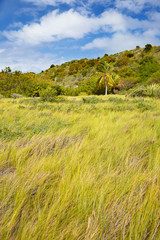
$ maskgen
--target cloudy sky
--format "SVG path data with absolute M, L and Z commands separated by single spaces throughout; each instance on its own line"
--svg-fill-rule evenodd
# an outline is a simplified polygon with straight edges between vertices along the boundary
M 102 57 L 105 53 L 111 54 L 125 50 L 133 49 L 138 45 L 143 47 L 148 43 L 155 45 L 160 45 L 160 0 L 78 0 L 0 0 L 0 70 L 5 68 L 6 66 L 10 66 L 12 70 L 20 70 L 24 72 L 30 71 L 37 72 L 49 68 L 51 64 L 60 64 L 73 59 Z

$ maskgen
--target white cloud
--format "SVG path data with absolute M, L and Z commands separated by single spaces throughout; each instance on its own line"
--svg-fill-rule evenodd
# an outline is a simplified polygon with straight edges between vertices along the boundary
M 156 7 L 160 6 L 160 1 L 158 0 L 116 0 L 115 4 L 118 9 L 122 9 L 125 8 L 129 10 L 137 13 L 141 11 L 143 9 L 148 6 L 152 7 Z
M 38 50 L 39 44 L 43 47 L 45 43 L 53 42 L 65 39 L 83 39 L 83 43 L 85 41 L 84 37 L 88 36 L 93 38 L 93 34 L 97 34 L 96 37 L 100 33 L 107 36 L 102 38 L 98 37 L 82 47 L 83 50 L 87 50 L 96 48 L 101 49 L 110 54 L 128 49 L 135 48 L 136 45 L 144 46 L 145 44 L 150 43 L 153 45 L 159 45 L 159 39 L 155 36 L 160 36 L 160 13 L 150 11 L 148 15 L 148 20 L 140 20 L 134 17 L 134 18 L 121 13 L 116 10 L 108 10 L 98 16 L 88 14 L 87 11 L 82 12 L 71 9 L 71 10 L 61 13 L 57 10 L 41 17 L 38 21 L 30 24 L 22 25 L 19 23 L 12 25 L 13 30 L 4 31 L 0 33 L 8 39 L 8 44 L 1 44 L 0 55 L 1 60 L 0 65 L 0 69 L 9 66 L 14 70 L 29 71 L 33 71 L 38 72 L 47 68 L 52 64 L 59 64 L 69 59 L 58 58 L 54 55 L 40 52 L 42 48 Z M 58 3 L 58 0 L 55 1 L 51 0 L 47 0 L 44 2 Z M 124 4 L 130 3 L 130 0 L 121 0 Z M 94 0 L 89 0 L 91 4 L 99 1 Z M 72 49 L 72 44 L 77 45 L 77 42 L 72 41 L 71 47 Z M 147 0 L 141 1 L 141 3 L 146 4 Z M 136 0 L 131 2 L 136 4 Z M 19 30 L 13 29 L 19 27 Z M 68 0 L 69 3 L 74 1 Z M 41 4 L 44 0 L 40 0 Z M 116 0 L 118 4 L 120 0 Z M 157 1 L 153 1 L 155 5 Z M 92 32 L 92 36 L 88 34 Z M 32 0 L 26 0 L 31 2 Z
M 97 33 L 102 32 L 107 33 L 126 32 L 135 30 L 143 32 L 148 31 L 156 32 L 156 34 L 160 34 L 160 27 L 159 23 L 160 17 L 160 13 L 156 12 L 150 13 L 149 20 L 141 20 L 124 15 L 114 10 L 110 10 L 106 11 L 99 16 L 89 16 L 85 14 L 81 14 L 72 9 L 62 13 L 59 13 L 57 9 L 44 16 L 37 22 L 32 23 L 29 25 L 24 25 L 21 29 L 17 30 L 9 31 L 5 31 L 2 33 L 8 40 L 21 45 L 21 44 L 32 45 L 34 46 L 42 43 L 49 42 L 59 41 L 60 40 L 69 38 L 74 39 L 80 39 L 90 33 Z
M 153 45 L 158 45 L 159 41 L 159 39 L 158 39 L 151 34 L 154 34 L 148 31 L 142 34 L 136 33 L 134 34 L 129 32 L 123 33 L 116 33 L 111 36 L 113 37 L 109 37 L 99 38 L 95 39 L 91 42 L 82 47 L 82 50 L 90 50 L 96 48 L 102 49 L 109 54 L 117 53 L 121 51 L 133 49 L 138 45 L 142 46 L 143 48 L 145 44 L 150 43 L 155 44 Z M 147 38 L 147 43 L 146 41 Z
M 6 49 L 0 49 L 0 54 L 6 51 Z
M 8 24 L 8 29 L 19 28 L 23 27 L 23 26 L 22 22 L 15 22 L 13 23 L 9 25 Z
M 8 40 L 16 42 L 20 44 L 24 43 L 32 45 L 36 45 L 45 42 L 51 42 L 67 38 L 78 39 L 83 38 L 86 34 L 91 33 L 95 33 L 100 30 L 107 32 L 122 31 L 126 31 L 126 21 L 123 16 L 123 15 L 115 11 L 110 10 L 105 12 L 98 17 L 93 16 L 91 17 L 78 13 L 71 9 L 71 10 L 61 13 L 56 10 L 44 16 L 40 19 L 39 23 L 33 23 L 29 25 L 24 25 L 20 30 L 16 31 L 4 31 L 3 34 Z
M 75 2 L 75 0 L 23 0 L 23 1 L 32 3 L 39 6 L 48 5 L 52 6 L 56 6 L 58 4 L 65 4 L 63 3 L 68 4 L 73 4 L 71 3 Z
M 13 71 L 18 70 L 22 71 L 23 72 L 34 72 L 38 73 L 42 70 L 48 69 L 51 64 L 59 65 L 60 64 L 66 61 L 63 57 L 57 57 L 56 55 L 47 53 L 42 53 L 39 51 L 35 49 L 31 48 L 27 48 L 21 47 L 21 48 L 8 44 L 6 44 L 6 49 L 0 49 L 0 59 L 1 57 L 0 66 L 0 70 L 5 68 L 6 66 L 10 66 Z
M 48 5 L 52 6 L 56 6 L 60 4 L 67 4 L 71 6 L 77 7 L 77 5 L 80 5 L 86 8 L 87 8 L 93 5 L 94 4 L 102 5 L 105 7 L 109 6 L 107 5 L 112 5 L 119 10 L 122 9 L 127 9 L 133 12 L 138 13 L 142 11 L 144 9 L 148 7 L 150 8 L 154 7 L 152 8 L 160 7 L 160 1 L 158 0 L 111 0 L 113 1 L 107 0 L 82 0 L 78 1 L 74 0 L 20 0 L 26 2 L 31 3 L 38 6 L 48 6 Z
M 59 4 L 64 4 L 73 5 L 74 3 L 75 7 L 77 5 L 85 6 L 89 6 L 93 4 L 97 4 L 100 5 L 98 4 L 107 5 L 105 4 L 110 3 L 110 0 L 78 0 L 80 1 L 72 0 L 20 0 L 26 2 L 31 3 L 38 6 L 45 6 L 49 5 L 51 6 L 55 6 Z

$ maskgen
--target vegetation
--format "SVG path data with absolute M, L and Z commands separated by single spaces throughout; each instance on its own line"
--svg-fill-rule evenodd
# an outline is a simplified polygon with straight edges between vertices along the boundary
M 38 74 L 32 73 L 25 73 L 23 74 L 19 71 L 12 72 L 9 66 L 0 72 L 0 95 L 7 97 L 11 97 L 13 93 L 21 95 L 25 97 L 37 97 L 47 94 L 47 92 L 52 90 L 53 94 L 71 96 L 77 96 L 83 93 L 86 95 L 104 95 L 107 87 L 107 93 L 112 94 L 120 91 L 122 93 L 130 91 L 136 87 L 140 87 L 141 85 L 160 84 L 159 80 L 160 76 L 160 46 L 157 47 L 147 43 L 143 49 L 138 46 L 132 50 L 119 53 L 112 55 L 105 54 L 102 58 L 98 57 L 97 59 L 86 59 L 74 60 L 58 65 L 51 64 L 50 68 Z M 106 75 L 106 72 L 108 75 L 106 81 L 101 77 Z
M 77 240 L 118 239 L 135 240 L 160 239 L 160 223 L 159 218 L 160 200 L 160 168 L 159 164 L 160 126 L 160 46 L 158 47 L 147 44 L 143 49 L 138 46 L 132 50 L 111 55 L 105 54 L 102 58 L 73 60 L 59 66 L 51 65 L 49 69 L 38 74 L 32 73 L 13 72 L 9 66 L 0 72 L 0 228 L 0 239 L 7 240 L 56 240 L 73 239 Z M 118 94 L 120 95 L 96 96 L 105 94 L 106 90 L 110 94 Z
M 76 97 L 63 97 L 63 104 L 59 101 L 51 103 L 43 102 L 36 98 L 0 99 L 0 203 L 0 238 L 4 240 L 20 239 L 25 240 L 32 239 L 36 240 L 77 239 L 95 240 L 100 239 L 141 239 L 160 239 L 159 217 L 160 201 L 160 170 L 159 161 L 160 151 L 159 147 L 160 141 L 160 101 L 155 99 L 131 98 L 118 97 L 111 95 L 100 97 L 96 96 Z

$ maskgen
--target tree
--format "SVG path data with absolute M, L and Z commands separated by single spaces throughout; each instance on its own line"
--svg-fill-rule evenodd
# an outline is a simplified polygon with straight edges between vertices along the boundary
M 111 77 L 109 73 L 109 72 L 111 68 L 105 61 L 101 61 L 99 65 L 97 66 L 97 70 L 102 73 L 104 74 L 99 78 L 98 82 L 99 86 L 104 82 L 105 84 L 105 94 L 106 96 L 108 92 L 107 85 L 107 79 L 109 80 Z
M 150 44 L 146 44 L 145 47 L 144 51 L 145 50 L 147 52 L 151 50 L 152 49 L 152 45 Z
M 5 67 L 4 71 L 3 69 L 2 72 L 3 73 L 11 73 L 12 71 L 10 67 Z
M 49 67 L 52 68 L 56 66 L 53 64 Z

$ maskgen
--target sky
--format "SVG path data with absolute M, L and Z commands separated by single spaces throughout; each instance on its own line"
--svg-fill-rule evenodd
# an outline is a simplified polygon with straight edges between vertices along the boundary
M 78 0 L 0 0 L 0 70 L 6 67 L 11 67 L 12 71 L 19 70 L 23 72 L 33 72 L 37 73 L 50 67 L 51 64 L 57 65 L 74 59 L 89 58 L 87 59 L 101 57 L 105 54 L 112 54 L 126 50 L 134 49 L 137 46 L 143 47 L 147 44 L 160 46 L 160 0 Z

